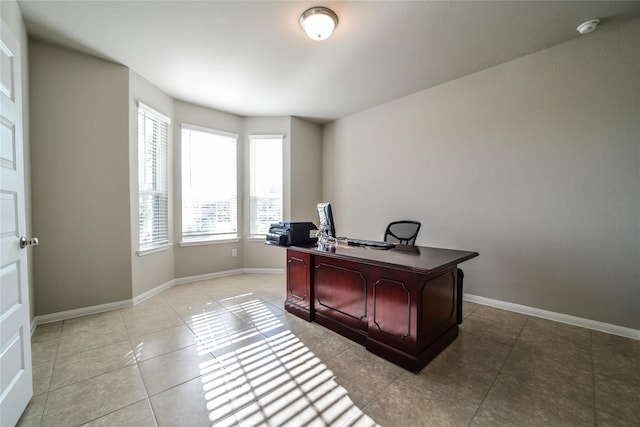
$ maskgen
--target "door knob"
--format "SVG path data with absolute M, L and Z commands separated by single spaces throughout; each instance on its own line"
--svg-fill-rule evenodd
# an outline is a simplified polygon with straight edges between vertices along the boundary
M 27 239 L 26 237 L 22 236 L 19 241 L 20 248 L 23 249 L 27 247 L 27 246 L 31 246 L 33 247 L 38 246 L 39 243 L 38 238 L 33 237 L 35 238 Z

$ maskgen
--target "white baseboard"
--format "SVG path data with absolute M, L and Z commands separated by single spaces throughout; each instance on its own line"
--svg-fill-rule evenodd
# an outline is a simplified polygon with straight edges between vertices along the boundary
M 581 327 L 614 335 L 620 336 L 637 340 L 640 340 L 640 330 L 606 323 L 578 317 L 549 311 L 522 305 L 483 297 L 464 293 L 462 298 L 467 301 L 527 315 Z
M 139 295 L 133 298 L 132 300 L 133 306 L 161 292 L 172 287 L 176 284 L 174 279 L 169 281 Z
M 221 272 L 211 273 L 200 275 L 189 276 L 175 279 L 175 284 L 184 284 L 213 279 L 235 275 L 240 274 L 282 274 L 286 272 L 284 268 L 245 268 L 241 269 L 228 270 Z
M 132 306 L 132 300 L 126 300 L 124 301 L 120 301 L 109 303 L 91 306 L 70 310 L 37 316 L 35 316 L 32 324 L 38 325 L 85 316 L 124 308 Z M 35 326 L 32 331 L 35 330 Z
M 286 273 L 286 269 L 282 268 L 244 268 L 242 273 L 251 274 L 282 274 Z
M 243 273 L 243 269 L 234 269 L 236 270 L 231 270 L 220 272 L 203 274 L 201 275 L 188 276 L 174 279 L 176 285 L 196 282 L 204 280 L 207 280 L 229 276 Z
M 200 275 L 190 276 L 171 280 L 139 295 L 130 300 L 121 301 L 86 307 L 38 316 L 34 317 L 31 322 L 31 334 L 33 334 L 37 326 L 43 324 L 70 319 L 78 317 L 96 314 L 103 312 L 130 307 L 139 303 L 155 295 L 176 285 L 196 282 L 211 279 L 225 277 L 244 273 L 249 274 L 276 274 L 285 273 L 285 269 L 255 268 L 249 268 L 247 269 L 238 269 Z

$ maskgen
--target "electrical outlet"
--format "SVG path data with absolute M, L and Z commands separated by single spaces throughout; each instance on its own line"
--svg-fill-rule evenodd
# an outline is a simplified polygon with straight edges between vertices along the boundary
M 231 252 L 231 256 L 233 257 L 237 257 L 237 249 L 235 248 L 233 248 Z

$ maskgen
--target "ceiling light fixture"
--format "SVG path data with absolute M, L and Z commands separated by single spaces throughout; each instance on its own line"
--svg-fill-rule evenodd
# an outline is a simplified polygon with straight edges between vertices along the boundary
M 325 7 L 314 7 L 305 11 L 300 18 L 300 25 L 310 38 L 314 40 L 325 40 L 331 35 L 338 23 L 338 17 L 335 12 Z

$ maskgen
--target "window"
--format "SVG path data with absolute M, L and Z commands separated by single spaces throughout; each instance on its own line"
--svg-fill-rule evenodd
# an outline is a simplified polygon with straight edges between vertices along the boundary
M 139 189 L 139 249 L 142 251 L 157 248 L 169 244 L 168 191 L 168 143 L 169 119 L 161 114 L 139 102 L 138 111 L 138 167 Z
M 182 242 L 237 238 L 237 135 L 197 127 L 183 124 L 181 141 L 182 153 Z
M 283 201 L 283 135 L 250 135 L 250 202 L 251 208 L 250 235 L 266 235 L 271 224 L 282 221 Z

